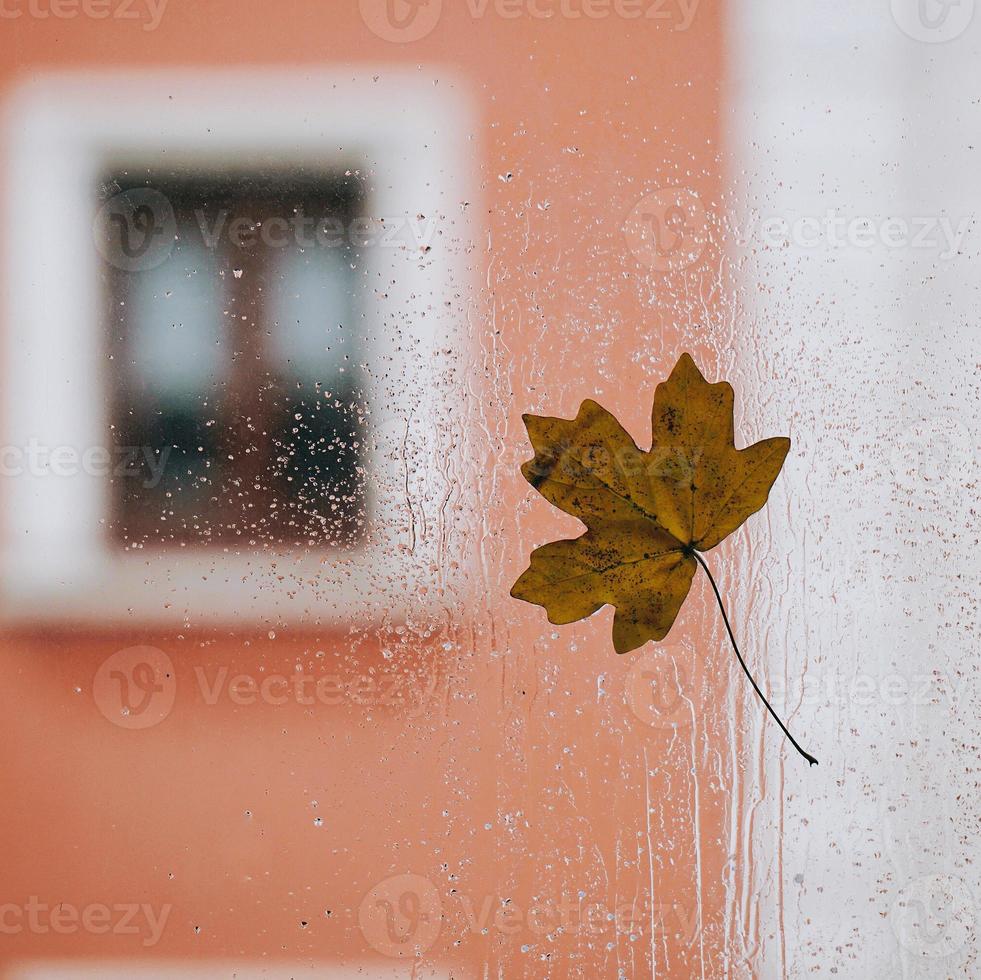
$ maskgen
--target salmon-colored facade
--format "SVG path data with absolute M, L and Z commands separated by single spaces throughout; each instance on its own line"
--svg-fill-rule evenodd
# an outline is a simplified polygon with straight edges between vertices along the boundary
M 721 33 L 719 5 L 697 5 L 689 24 L 680 6 L 664 3 L 656 16 L 631 20 L 610 6 L 605 16 L 570 16 L 583 8 L 568 4 L 547 18 L 448 3 L 427 36 L 402 44 L 376 36 L 355 2 L 170 1 L 154 31 L 127 19 L 41 17 L 27 8 L 0 24 L 0 86 L 6 89 L 47 70 L 367 67 L 382 73 L 399 67 L 466 91 L 475 109 L 472 137 L 479 156 L 471 293 L 460 306 L 468 338 L 466 495 L 478 505 L 467 574 L 478 584 L 474 597 L 433 622 L 428 638 L 387 625 L 355 631 L 292 623 L 180 627 L 17 624 L 0 637 L 0 715 L 3 866 L 0 904 L 12 903 L 0 941 L 0 973 L 40 959 L 135 968 L 159 962 L 288 970 L 300 977 L 339 963 L 382 977 L 389 970 L 464 977 L 719 977 L 733 944 L 725 923 L 741 853 L 730 853 L 729 776 L 734 757 L 724 703 L 697 672 L 678 678 L 686 697 L 667 724 L 652 723 L 650 684 L 666 664 L 704 664 L 705 677 L 729 676 L 727 649 L 698 641 L 712 612 L 702 576 L 662 652 L 615 656 L 609 637 L 611 609 L 572 627 L 550 627 L 542 610 L 509 599 L 508 590 L 535 545 L 576 533 L 577 523 L 550 507 L 521 480 L 517 464 L 528 456 L 522 412 L 573 417 L 583 397 L 597 398 L 646 446 L 653 388 L 718 310 L 720 284 L 709 260 L 677 272 L 651 272 L 629 251 L 621 226 L 638 201 L 659 188 L 685 186 L 709 202 L 720 196 Z M 166 652 L 177 671 L 176 701 L 165 720 L 141 731 L 109 723 L 93 691 L 100 666 L 114 653 L 141 644 Z M 167 917 L 158 934 L 51 923 L 46 911 L 32 927 L 24 910 L 33 899 L 47 907 L 146 904 Z M 297 674 L 332 677 L 327 698 L 249 696 L 250 683 Z M 386 904 L 420 927 L 418 959 L 381 931 L 372 909 Z M 214 684 L 247 674 L 234 696 Z

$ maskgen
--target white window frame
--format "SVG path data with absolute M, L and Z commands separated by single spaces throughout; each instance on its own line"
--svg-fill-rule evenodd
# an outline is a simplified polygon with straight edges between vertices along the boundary
M 420 73 L 355 68 L 326 71 L 253 70 L 62 73 L 36 77 L 15 91 L 8 102 L 5 123 L 4 322 L 0 400 L 3 447 L 21 451 L 34 440 L 43 447 L 108 447 L 106 361 L 99 253 L 92 240 L 98 182 L 113 163 L 169 169 L 184 163 L 211 169 L 244 164 L 364 167 L 372 217 L 437 219 L 431 248 L 366 248 L 367 281 L 388 287 L 364 290 L 370 321 L 385 350 L 369 389 L 376 446 L 367 473 L 373 501 L 370 539 L 358 551 L 316 551 L 298 545 L 271 552 L 230 545 L 122 550 L 108 538 L 110 486 L 106 475 L 20 472 L 0 478 L 0 598 L 3 620 L 190 623 L 225 621 L 340 623 L 361 615 L 403 618 L 446 596 L 446 547 L 445 528 L 419 521 L 419 510 L 436 509 L 447 490 L 436 474 L 449 472 L 438 428 L 456 414 L 453 395 L 436 375 L 449 350 L 463 362 L 470 229 L 474 154 L 469 103 L 453 80 L 441 73 L 439 86 Z

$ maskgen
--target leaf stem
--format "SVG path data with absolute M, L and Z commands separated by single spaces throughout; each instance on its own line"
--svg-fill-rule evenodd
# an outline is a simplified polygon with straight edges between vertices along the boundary
M 715 595 L 733 648 L 741 666 L 757 694 L 789 740 L 798 752 L 808 761 L 811 766 L 818 764 L 818 760 L 802 749 L 774 710 L 761 690 L 747 667 L 737 645 L 719 590 L 707 564 L 700 554 L 692 548 L 689 553 L 697 560 L 707 575 Z

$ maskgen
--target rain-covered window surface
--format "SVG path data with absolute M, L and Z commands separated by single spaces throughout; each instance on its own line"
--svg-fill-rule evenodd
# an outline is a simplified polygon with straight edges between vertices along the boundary
M 5 0 L 0 5 L 0 710 L 0 980 L 309 978 L 387 980 L 942 980 L 980 977 L 978 479 L 981 20 L 974 0 L 885 0 L 871 4 L 709 0 L 364 0 L 266 5 L 219 0 Z

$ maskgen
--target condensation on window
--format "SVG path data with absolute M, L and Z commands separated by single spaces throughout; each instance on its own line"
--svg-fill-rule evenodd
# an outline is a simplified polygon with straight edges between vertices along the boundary
M 5 612 L 6 708 L 10 893 L 0 895 L 3 977 L 186 976 L 513 978 L 940 978 L 978 975 L 977 483 L 979 379 L 975 231 L 976 29 L 947 37 L 895 1 L 881 9 L 786 10 L 764 0 L 664 5 L 646 18 L 512 17 L 397 3 L 401 21 L 365 0 L 349 12 L 306 11 L 302 53 L 274 45 L 299 31 L 296 12 L 175 12 L 184 39 L 218 21 L 279 53 L 268 65 L 200 70 L 150 36 L 160 76 L 132 71 L 133 52 L 107 40 L 107 77 L 63 69 L 12 110 L 9 353 L 6 537 L 12 544 L 3 587 L 20 598 Z M 618 656 L 610 607 L 563 626 L 509 594 L 536 547 L 583 533 L 582 523 L 547 502 L 520 470 L 533 455 L 522 416 L 574 418 L 587 398 L 611 411 L 642 450 L 651 446 L 653 392 L 688 351 L 708 381 L 733 384 L 735 446 L 789 435 L 792 449 L 764 508 L 706 555 L 732 629 L 701 570 L 667 638 Z M 740 668 L 732 638 L 775 711 L 820 764 L 812 768 L 793 749 Z M 233 49 L 216 35 L 214 61 Z

